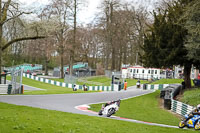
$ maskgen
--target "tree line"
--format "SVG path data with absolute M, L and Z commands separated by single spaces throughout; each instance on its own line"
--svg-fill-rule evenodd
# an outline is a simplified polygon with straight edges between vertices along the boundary
M 149 14 L 145 6 L 136 7 L 132 3 L 124 3 L 119 0 L 103 0 L 101 4 L 99 5 L 100 13 L 96 15 L 94 21 L 87 25 L 83 25 L 77 21 L 77 15 L 86 2 L 82 0 L 50 0 L 49 4 L 44 7 L 39 11 L 37 11 L 37 18 L 31 21 L 26 19 L 24 16 L 18 16 L 4 25 L 4 34 L 6 34 L 3 38 L 12 36 L 14 38 L 20 35 L 27 34 L 34 35 L 42 35 L 46 37 L 44 39 L 24 41 L 16 42 L 6 49 L 6 52 L 3 53 L 3 66 L 8 66 L 23 63 L 23 62 L 30 63 L 38 63 L 43 64 L 47 73 L 49 67 L 61 66 L 62 78 L 64 75 L 63 65 L 70 64 L 70 68 L 75 62 L 88 62 L 91 67 L 95 69 L 98 66 L 102 67 L 105 69 L 116 70 L 120 70 L 122 64 L 132 64 L 139 63 L 139 54 L 141 51 L 141 45 L 143 45 L 144 33 L 146 27 L 146 23 L 149 23 Z

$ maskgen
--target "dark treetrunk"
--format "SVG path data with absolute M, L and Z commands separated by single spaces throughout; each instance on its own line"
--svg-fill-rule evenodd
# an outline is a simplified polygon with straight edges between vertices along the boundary
M 191 71 L 191 65 L 185 65 L 184 68 L 184 78 L 185 84 L 185 88 L 191 88 L 191 81 L 190 77 Z
M 48 75 L 48 60 L 45 60 L 45 75 Z
M 74 56 L 71 56 L 74 54 L 72 53 L 70 57 L 70 59 L 69 72 L 70 76 L 73 76 L 73 66 L 74 60 Z
M 64 77 L 64 55 L 63 51 L 62 51 L 60 59 L 61 61 L 61 73 L 60 78 L 63 79 Z M 63 49 L 62 48 L 62 50 L 63 50 Z
M 45 75 L 48 75 L 48 64 L 49 62 L 47 57 L 45 55 L 44 62 Z
M 122 59 L 123 52 L 122 54 L 122 47 L 120 43 L 119 56 L 119 60 L 118 67 L 118 71 L 122 70 L 121 69 Z
M 2 69 L 1 71 L 2 61 L 2 51 L 3 53 L 2 48 L 2 25 L 0 25 L 0 75 L 1 73 Z M 1 75 L 0 77 L 0 85 L 1 83 Z
M 116 59 L 115 55 L 116 51 L 115 52 L 115 47 L 113 45 L 112 50 L 112 63 L 111 70 L 115 70 L 115 66 L 116 62 L 115 59 Z
M 70 51 L 70 60 L 69 71 L 69 75 L 72 76 L 73 74 L 73 67 L 75 56 L 76 41 L 76 37 L 77 25 L 77 0 L 74 0 L 74 15 L 73 13 L 74 20 L 73 35 L 73 40 L 72 49 Z

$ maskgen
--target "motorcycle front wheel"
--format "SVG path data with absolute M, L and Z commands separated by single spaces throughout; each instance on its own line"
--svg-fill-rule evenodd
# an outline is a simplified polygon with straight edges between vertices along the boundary
M 196 130 L 200 130 L 200 122 L 197 122 L 195 125 L 194 129 Z
M 181 128 L 184 128 L 186 126 L 182 120 L 180 123 L 179 121 L 179 126 L 177 127 Z
M 115 113 L 115 109 L 113 108 L 111 108 L 108 110 L 107 117 L 109 117 L 113 114 Z

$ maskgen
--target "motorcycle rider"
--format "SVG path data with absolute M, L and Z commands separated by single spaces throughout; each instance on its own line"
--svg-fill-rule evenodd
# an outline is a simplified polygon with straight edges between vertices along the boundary
M 116 102 L 120 102 L 120 98 L 119 100 L 113 101 L 111 101 L 105 104 L 105 107 L 112 104 Z M 118 104 L 118 106 L 119 106 L 119 105 Z
M 140 89 L 140 80 L 138 80 L 136 84 L 138 89 L 139 87 Z
M 189 113 L 188 118 L 184 120 L 184 124 L 186 125 L 186 122 L 190 119 L 195 115 L 200 115 L 200 104 L 198 104 L 196 108 Z

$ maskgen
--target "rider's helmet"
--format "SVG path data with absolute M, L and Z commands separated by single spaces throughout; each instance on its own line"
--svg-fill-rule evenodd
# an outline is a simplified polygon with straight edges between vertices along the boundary
M 200 104 L 199 105 L 198 103 L 197 108 L 200 112 Z

